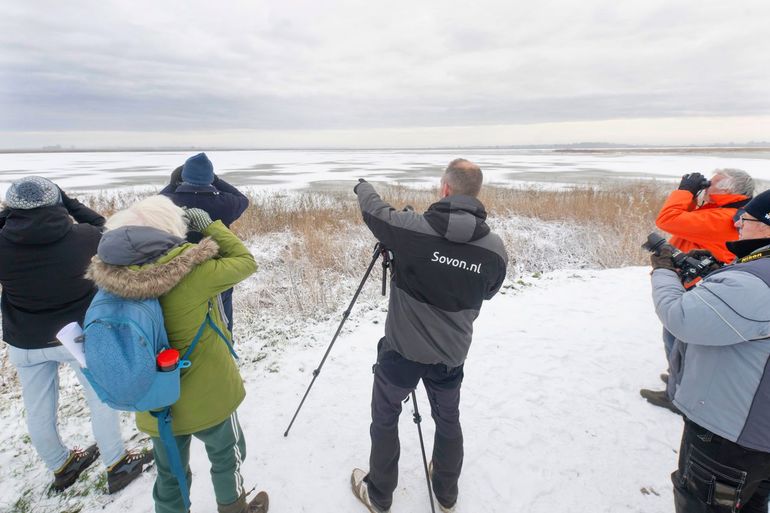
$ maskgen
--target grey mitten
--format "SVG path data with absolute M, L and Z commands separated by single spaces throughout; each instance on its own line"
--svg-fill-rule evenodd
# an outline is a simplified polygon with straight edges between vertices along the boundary
M 188 228 L 192 231 L 203 232 L 213 221 L 207 212 L 198 208 L 189 208 L 185 210 L 184 216 L 186 217 L 188 224 Z

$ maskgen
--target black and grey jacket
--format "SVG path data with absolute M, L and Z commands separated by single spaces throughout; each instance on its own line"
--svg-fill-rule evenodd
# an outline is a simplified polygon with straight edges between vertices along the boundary
M 365 222 L 376 238 L 394 253 L 394 268 L 385 333 L 385 350 L 394 350 L 409 360 L 427 364 L 441 363 L 453 368 L 464 363 L 471 343 L 474 321 L 479 313 L 483 300 L 492 298 L 500 288 L 506 275 L 507 254 L 500 238 L 491 232 L 485 221 L 486 215 L 484 207 L 476 198 L 460 195 L 449 196 L 434 204 L 423 214 L 410 211 L 398 211 L 382 200 L 370 183 L 362 182 L 355 189 Z

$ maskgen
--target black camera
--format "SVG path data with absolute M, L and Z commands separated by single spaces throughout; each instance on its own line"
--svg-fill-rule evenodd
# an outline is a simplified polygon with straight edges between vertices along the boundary
M 672 259 L 674 267 L 679 270 L 682 277 L 682 281 L 686 283 L 704 277 L 717 268 L 720 264 L 712 256 L 705 256 L 701 259 L 696 258 L 689 256 L 667 243 L 666 238 L 654 232 L 648 235 L 647 240 L 642 246 L 642 248 L 659 256 L 661 248 L 669 248 L 672 253 Z

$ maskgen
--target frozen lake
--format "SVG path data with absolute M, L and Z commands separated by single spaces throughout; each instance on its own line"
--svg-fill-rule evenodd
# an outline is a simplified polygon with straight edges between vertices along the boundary
M 708 175 L 712 169 L 729 167 L 743 169 L 759 180 L 770 181 L 770 150 L 686 150 L 662 152 L 608 150 L 599 152 L 573 152 L 544 150 L 477 149 L 435 150 L 255 150 L 207 152 L 218 174 L 232 183 L 257 189 L 294 189 L 337 186 L 364 177 L 373 181 L 387 181 L 419 186 L 435 185 L 442 169 L 454 158 L 463 157 L 478 163 L 484 171 L 486 183 L 507 184 L 541 184 L 551 186 L 566 184 L 600 184 L 608 180 L 629 179 L 657 179 L 674 181 L 684 173 L 698 171 Z M 197 151 L 98 152 L 78 153 L 0 153 L 0 192 L 4 193 L 9 181 L 31 174 L 47 177 L 66 189 L 82 190 L 127 187 L 158 187 L 166 184 L 172 170 Z

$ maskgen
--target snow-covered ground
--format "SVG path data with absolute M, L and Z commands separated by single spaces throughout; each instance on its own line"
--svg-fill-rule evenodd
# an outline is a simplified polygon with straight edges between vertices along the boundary
M 502 293 L 486 304 L 475 326 L 474 341 L 466 366 L 461 408 L 466 452 L 457 513 L 530 512 L 668 512 L 673 510 L 669 473 L 675 469 L 682 423 L 678 416 L 647 404 L 638 394 L 639 387 L 662 388 L 657 376 L 664 368 L 660 326 L 652 309 L 647 268 L 559 271 L 507 283 Z M 247 486 L 270 492 L 272 513 L 365 512 L 350 492 L 349 475 L 355 465 L 367 469 L 371 372 L 376 343 L 383 331 L 386 302 L 368 299 L 354 309 L 288 438 L 282 435 L 338 323 L 338 316 L 316 323 L 268 321 L 252 334 L 241 333 L 242 370 L 248 393 L 239 413 L 249 447 L 243 470 Z M 28 442 L 17 385 L 8 382 L 0 391 L 0 511 L 63 512 L 151 512 L 154 469 L 117 496 L 106 496 L 100 491 L 103 468 L 97 468 L 63 497 L 49 497 L 44 493 L 50 478 Z M 401 472 L 392 512 L 430 512 L 416 430 L 408 402 L 401 419 Z M 92 437 L 72 376 L 66 373 L 62 382 L 62 435 L 69 442 L 88 445 Z M 193 441 L 193 511 L 216 511 L 203 446 Z M 429 452 L 434 431 L 425 394 L 418 395 Z M 128 415 L 124 419 L 125 436 L 139 438 Z M 340 313 L 350 299 L 340 297 Z M 367 285 L 378 288 L 378 275 Z
M 479 164 L 485 172 L 485 183 L 552 186 L 562 184 L 587 183 L 596 184 L 619 178 L 675 180 L 685 173 L 699 171 L 705 174 L 716 168 L 742 168 L 759 180 L 770 180 L 767 152 L 723 153 L 708 151 L 678 154 L 618 153 L 559 153 L 547 150 L 471 149 L 448 150 L 277 150 L 207 151 L 218 174 L 239 186 L 248 185 L 262 190 L 295 189 L 327 182 L 353 182 L 361 176 L 373 181 L 397 182 L 414 186 L 435 186 L 441 171 L 450 160 L 462 156 Z M 195 152 L 166 151 L 160 152 L 24 153 L 0 154 L 0 194 L 10 181 L 31 174 L 45 176 L 66 189 L 95 189 L 134 186 L 161 186 L 167 183 L 170 172 Z

